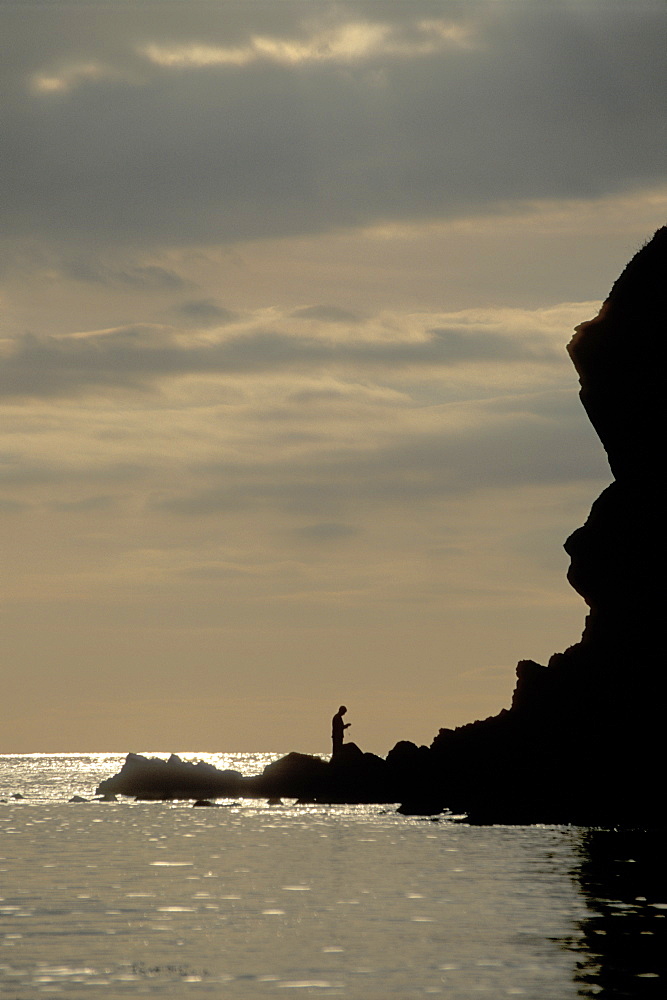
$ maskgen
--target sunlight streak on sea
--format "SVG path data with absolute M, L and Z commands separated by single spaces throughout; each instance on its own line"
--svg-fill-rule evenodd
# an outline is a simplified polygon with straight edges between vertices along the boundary
M 100 753 L 56 754 L 37 753 L 0 755 L 0 799 L 16 793 L 32 801 L 66 801 L 74 795 L 85 797 L 92 796 L 98 783 L 119 771 L 127 754 L 115 753 Z M 203 760 L 222 770 L 229 769 L 236 770 L 245 775 L 259 774 L 267 764 L 283 755 L 279 752 L 251 753 L 214 753 L 178 751 L 178 756 L 187 761 Z M 139 750 L 141 754 L 148 757 L 158 757 L 166 760 L 171 754 L 167 751 Z

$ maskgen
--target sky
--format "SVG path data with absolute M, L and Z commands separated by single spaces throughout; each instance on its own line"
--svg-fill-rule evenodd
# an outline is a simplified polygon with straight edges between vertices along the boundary
M 2 685 L 0 752 L 329 750 L 331 715 L 345 702 L 354 742 L 383 755 L 401 738 L 428 745 L 438 731 L 496 713 L 510 704 L 518 659 L 541 661 L 579 640 L 587 608 L 565 579 L 568 562 L 562 546 L 611 477 L 605 456 L 578 400 L 578 379 L 564 349 L 576 324 L 593 317 L 625 263 L 667 218 L 665 138 L 667 7 L 642 0 L 511 0 L 326 2 L 293 0 L 0 1 L 0 187 L 0 488 Z

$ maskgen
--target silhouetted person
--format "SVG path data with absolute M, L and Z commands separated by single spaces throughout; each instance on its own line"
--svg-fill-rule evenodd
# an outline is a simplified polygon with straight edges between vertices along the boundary
M 342 748 L 345 729 L 349 728 L 350 724 L 343 722 L 343 717 L 347 711 L 346 706 L 340 706 L 337 713 L 333 716 L 332 723 L 332 756 L 336 756 Z

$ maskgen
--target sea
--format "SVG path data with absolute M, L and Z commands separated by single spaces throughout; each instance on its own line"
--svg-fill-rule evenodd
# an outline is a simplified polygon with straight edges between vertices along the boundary
M 95 801 L 97 783 L 120 770 L 125 754 L 79 753 L 0 756 L 0 996 L 14 1000 L 49 997 L 127 1000 L 137 997 L 247 999 L 297 996 L 344 997 L 350 1000 L 407 1000 L 432 994 L 453 1000 L 514 997 L 561 1000 L 579 997 L 667 997 L 667 872 L 663 831 L 579 828 L 562 826 L 486 827 L 468 825 L 458 817 L 404 817 L 391 805 L 329 806 L 219 799 L 212 808 L 196 807 L 190 802 Z M 214 754 L 182 752 L 178 755 L 253 774 L 283 754 Z

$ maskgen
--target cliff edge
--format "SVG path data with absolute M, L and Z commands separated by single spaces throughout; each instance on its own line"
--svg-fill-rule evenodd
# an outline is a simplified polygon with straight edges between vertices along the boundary
M 511 710 L 455 730 L 441 730 L 430 748 L 439 761 L 442 804 L 479 822 L 514 823 L 644 824 L 665 821 L 661 787 L 665 761 L 666 695 L 664 640 L 666 491 L 663 464 L 665 433 L 665 361 L 667 278 L 667 227 L 663 227 L 630 261 L 595 318 L 579 325 L 567 349 L 580 377 L 582 403 L 606 451 L 614 481 L 594 503 L 586 523 L 569 537 L 564 546 L 571 559 L 568 580 L 589 606 L 581 642 L 553 656 L 546 667 L 528 660 L 519 663 Z

